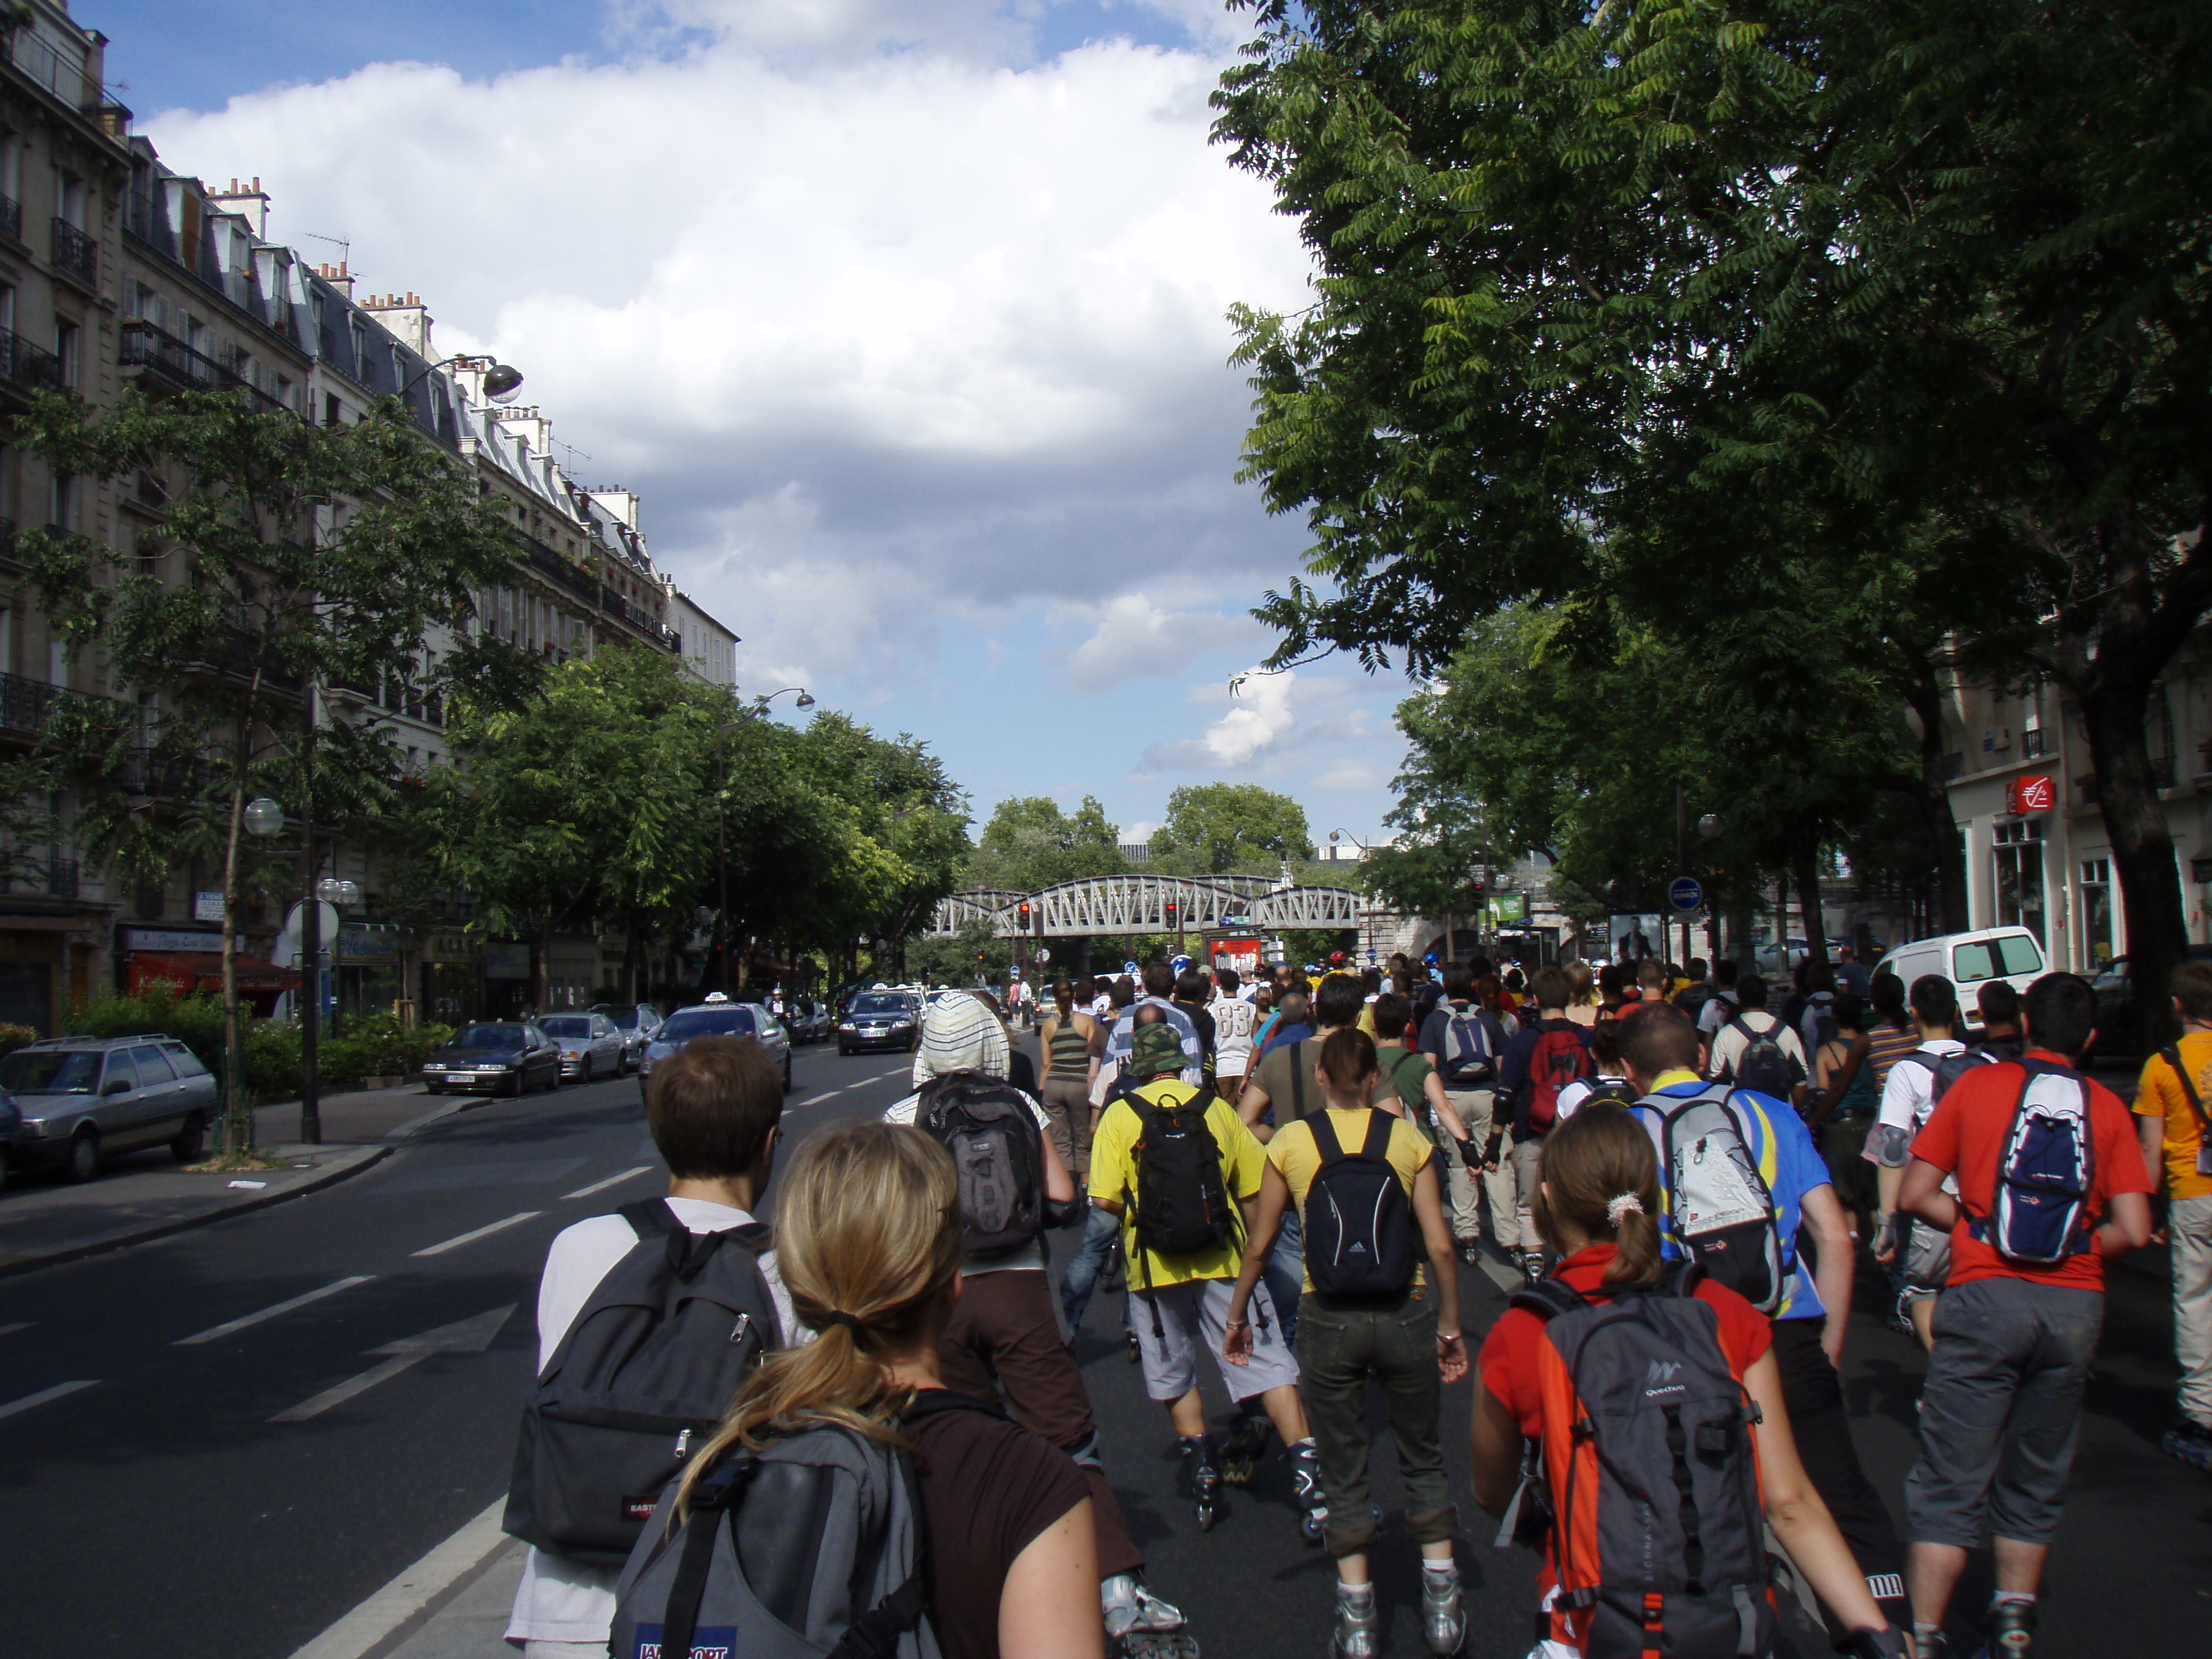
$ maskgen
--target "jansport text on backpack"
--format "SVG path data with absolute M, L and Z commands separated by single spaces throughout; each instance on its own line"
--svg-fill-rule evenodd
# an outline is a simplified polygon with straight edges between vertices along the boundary
M 1403 1291 L 1412 1279 L 1415 1263 L 1413 1218 L 1404 1185 L 1386 1157 L 1395 1119 L 1389 1114 L 1370 1109 L 1364 1140 L 1356 1151 L 1346 1152 L 1328 1110 L 1308 1120 L 1320 1159 L 1304 1205 L 1304 1264 L 1316 1293 L 1325 1296 L 1383 1297 Z
M 1662 1112 L 1662 1154 L 1669 1193 L 1667 1226 L 1685 1252 L 1717 1282 L 1737 1292 L 1764 1314 L 1776 1312 L 1784 1290 L 1784 1250 L 1771 1194 L 1745 1138 L 1742 1124 L 1729 1103 L 1727 1086 L 1717 1086 L 1688 1097 L 1651 1096 L 1640 1103 Z
M 602 1279 L 570 1326 L 525 1405 L 503 1528 L 507 1533 L 544 1549 L 584 1559 L 619 1560 L 631 1551 L 658 1493 L 679 1471 L 690 1448 L 711 1437 L 764 1347 L 778 1340 L 777 1313 L 755 1257 L 769 1247 L 769 1230 L 757 1224 L 696 1236 L 687 1230 L 663 1200 L 623 1206 L 639 1242 Z
M 1451 1088 L 1473 1089 L 1490 1082 L 1495 1075 L 1495 1055 L 1486 1010 L 1472 1005 L 1464 1010 L 1453 1008 L 1444 1030 L 1441 1070 L 1445 1084 Z
M 1206 1121 L 1205 1097 L 1196 1094 L 1175 1103 L 1158 1103 L 1136 1095 L 1127 1102 L 1139 1115 L 1142 1133 L 1133 1150 L 1136 1177 L 1133 1222 L 1136 1243 L 1143 1251 L 1164 1256 L 1194 1255 L 1224 1245 L 1231 1238 L 1235 1212 L 1221 1172 L 1220 1149 Z
M 1698 1269 L 1684 1263 L 1661 1284 L 1593 1304 L 1556 1278 L 1516 1293 L 1511 1301 L 1546 1322 L 1539 1359 L 1544 1431 L 1534 1459 L 1523 1461 L 1549 1513 L 1543 1537 L 1559 1592 L 1552 1611 L 1538 1615 L 1540 1637 L 1565 1644 L 1589 1659 L 1638 1659 L 1658 1652 L 1674 1659 L 1726 1659 L 1771 1653 L 1777 1636 L 1753 1431 L 1760 1415 L 1729 1370 L 1713 1309 L 1693 1296 Z
M 952 1158 L 957 1176 L 963 1250 L 970 1257 L 988 1257 L 1029 1244 L 1038 1236 L 1043 1219 L 1043 1140 L 1028 1097 L 1006 1081 L 976 1073 L 951 1073 L 926 1084 L 916 1103 L 915 1124 L 945 1146 Z
M 927 1525 L 906 1455 L 839 1425 L 827 1424 L 773 1440 L 757 1453 L 732 1447 L 694 1486 L 681 1523 L 672 1513 L 673 1482 L 618 1581 L 608 1652 L 623 1659 L 937 1659 L 939 1647 L 928 1621 L 923 1573 Z M 915 1399 L 907 1421 L 944 1409 L 995 1410 L 985 1402 L 933 1389 Z
M 1534 1133 L 1547 1133 L 1557 1120 L 1559 1094 L 1567 1085 L 1589 1075 L 1592 1068 L 1588 1049 L 1577 1028 L 1563 1024 L 1541 1030 L 1529 1057 L 1528 1082 L 1528 1123 Z
M 1787 1102 L 1802 1076 L 1802 1068 L 1781 1043 L 1781 1034 L 1786 1028 L 1777 1019 L 1763 1030 L 1755 1030 L 1741 1014 L 1729 1020 L 1729 1026 L 1742 1032 L 1747 1039 L 1729 1073 L 1735 1085 Z
M 2054 1266 L 2094 1248 L 2094 1235 L 2084 1224 L 2094 1177 L 2094 1153 L 2087 1081 L 2064 1069 L 2028 1061 L 2014 1115 L 2001 1146 L 1989 1215 L 1968 1219 L 1970 1234 L 2012 1261 L 2032 1266 Z

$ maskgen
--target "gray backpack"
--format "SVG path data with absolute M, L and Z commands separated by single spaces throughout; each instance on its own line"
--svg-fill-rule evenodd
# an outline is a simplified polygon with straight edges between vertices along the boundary
M 691 1446 L 712 1436 L 765 1348 L 778 1340 L 778 1316 L 756 1257 L 769 1248 L 769 1230 L 757 1223 L 705 1235 L 690 1233 L 665 1200 L 653 1199 L 621 1208 L 640 1241 L 602 1279 L 568 1329 L 526 1403 L 503 1526 L 507 1533 L 546 1550 L 584 1560 L 619 1561 L 629 1555 L 661 1491 L 678 1473 Z
M 673 1481 L 619 1578 L 608 1652 L 617 1659 L 938 1659 L 939 1647 L 926 1617 L 925 1520 L 908 1455 L 839 1425 L 827 1423 L 771 1442 L 757 1453 L 733 1447 L 693 1486 L 685 1516 L 675 1516 Z M 993 1409 L 941 1390 L 918 1397 L 908 1418 L 948 1409 Z

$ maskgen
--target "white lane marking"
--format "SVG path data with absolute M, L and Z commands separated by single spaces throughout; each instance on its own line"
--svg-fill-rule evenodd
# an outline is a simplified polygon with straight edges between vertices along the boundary
M 648 1173 L 651 1166 L 637 1166 L 562 1195 L 562 1201 L 587 1197 L 630 1180 L 641 1175 Z
M 0 1406 L 0 1419 L 5 1419 L 98 1385 L 100 1378 L 64 1382 Z
M 3 1336 L 32 1328 L 33 1322 L 20 1322 L 0 1326 L 0 1336 Z
M 501 1524 L 506 1501 L 504 1495 L 299 1650 L 291 1659 L 359 1659 L 431 1604 L 440 1595 L 506 1543 Z
M 532 1211 L 520 1212 L 450 1239 L 411 1253 L 414 1257 L 434 1256 L 496 1233 L 534 1218 L 543 1212 Z
M 348 1277 L 290 1299 L 176 1340 L 172 1346 L 188 1346 L 205 1343 L 312 1304 L 353 1286 L 371 1281 L 375 1276 L 364 1274 Z
M 1507 1265 L 1485 1255 L 1480 1258 L 1480 1267 L 1500 1289 L 1510 1293 L 1526 1287 L 1528 1281 L 1524 1274 Z
M 483 1352 L 515 1309 L 514 1304 L 486 1313 L 371 1349 L 368 1352 L 390 1356 L 381 1363 L 268 1419 L 274 1425 L 305 1421 L 349 1400 L 439 1352 Z

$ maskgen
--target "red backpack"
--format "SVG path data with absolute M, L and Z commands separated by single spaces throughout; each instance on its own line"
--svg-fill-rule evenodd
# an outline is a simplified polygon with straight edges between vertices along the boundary
M 1548 1022 L 1542 1027 L 1529 1059 L 1528 1125 L 1535 1134 L 1547 1133 L 1557 1121 L 1559 1094 L 1568 1084 L 1592 1074 L 1589 1054 L 1578 1028 L 1568 1022 Z

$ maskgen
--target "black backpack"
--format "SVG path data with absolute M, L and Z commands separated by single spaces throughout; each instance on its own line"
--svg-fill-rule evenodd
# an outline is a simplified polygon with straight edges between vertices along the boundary
M 1304 1263 L 1316 1293 L 1327 1296 L 1382 1297 L 1402 1291 L 1412 1278 L 1415 1263 L 1414 1224 L 1404 1185 L 1388 1159 L 1387 1150 L 1395 1120 L 1389 1113 L 1370 1109 L 1364 1141 L 1357 1151 L 1347 1152 L 1339 1139 L 1329 1112 L 1322 1111 L 1308 1121 L 1321 1161 L 1304 1204 Z
M 1808 1053 L 1816 1054 L 1826 1045 L 1841 1041 L 1840 1030 L 1834 1015 L 1834 994 L 1826 991 L 1811 994 L 1801 1015 L 1801 1039 L 1806 1041 Z
M 1207 1097 L 1200 1091 L 1174 1103 L 1157 1103 L 1139 1095 L 1128 1097 L 1127 1103 L 1139 1117 L 1140 1136 L 1133 1149 L 1136 1180 L 1132 1222 L 1136 1243 L 1143 1251 L 1165 1256 L 1188 1256 L 1217 1249 L 1228 1243 L 1237 1228 L 1237 1211 L 1225 1188 L 1219 1147 L 1207 1123 Z
M 565 1334 L 525 1405 L 503 1527 L 506 1532 L 548 1551 L 585 1560 L 619 1561 L 629 1553 L 662 1488 L 678 1474 L 693 1443 L 710 1437 L 765 1348 L 779 1340 L 777 1313 L 756 1257 L 769 1247 L 769 1229 L 757 1223 L 704 1235 L 690 1232 L 664 1200 L 651 1199 L 620 1209 L 639 1241 L 600 1281 Z
M 1736 1085 L 1787 1103 L 1803 1075 L 1802 1066 L 1782 1047 L 1780 1037 L 1788 1028 L 1777 1018 L 1764 1030 L 1754 1030 L 1740 1013 L 1728 1022 L 1729 1028 L 1741 1030 L 1747 1040 L 1733 1066 L 1730 1079 Z
M 1006 1081 L 979 1073 L 962 1073 L 937 1077 L 924 1085 L 916 1103 L 915 1124 L 945 1146 L 952 1158 L 957 1176 L 963 1250 L 969 1257 L 987 1257 L 1018 1249 L 1037 1238 L 1043 1221 L 1043 1144 L 1030 1097 Z

